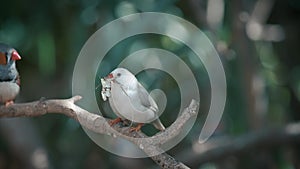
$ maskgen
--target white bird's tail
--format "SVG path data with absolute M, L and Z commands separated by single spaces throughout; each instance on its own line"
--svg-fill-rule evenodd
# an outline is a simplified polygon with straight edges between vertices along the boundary
M 161 131 L 164 131 L 165 129 L 164 125 L 163 125 L 159 119 L 157 119 L 152 122 L 152 123 L 155 128 Z

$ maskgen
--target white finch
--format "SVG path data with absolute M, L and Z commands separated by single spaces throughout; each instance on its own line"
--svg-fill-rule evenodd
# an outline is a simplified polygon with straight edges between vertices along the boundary
M 166 129 L 165 128 L 159 119 L 157 114 L 158 112 L 158 107 L 156 103 L 144 87 L 140 84 L 136 78 L 131 72 L 124 68 L 117 68 L 111 72 L 104 80 L 110 82 L 110 94 L 106 96 L 109 98 L 109 102 L 112 109 L 116 114 L 119 118 L 116 119 L 110 122 L 111 125 L 115 124 L 121 121 L 126 119 L 136 123 L 138 123 L 137 127 L 132 128 L 131 131 L 137 131 L 141 128 L 144 123 L 149 123 L 153 124 L 155 128 L 162 131 Z M 107 91 L 107 84 L 106 82 L 106 87 L 103 91 Z M 104 92 L 102 95 L 103 99 L 105 98 Z

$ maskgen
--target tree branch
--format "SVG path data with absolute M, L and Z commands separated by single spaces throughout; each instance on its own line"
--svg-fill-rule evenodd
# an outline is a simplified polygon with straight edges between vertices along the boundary
M 157 134 L 151 137 L 147 136 L 141 132 L 130 132 L 128 127 L 121 127 L 117 125 L 111 126 L 107 123 L 108 119 L 96 114 L 91 113 L 74 104 L 77 101 L 81 99 L 81 96 L 75 96 L 69 99 L 62 99 L 48 100 L 42 99 L 38 101 L 27 103 L 15 104 L 7 107 L 3 106 L 0 106 L 0 118 L 7 117 L 32 117 L 44 115 L 46 114 L 57 113 L 63 114 L 78 121 L 83 127 L 88 129 L 96 133 L 109 135 L 113 135 L 130 141 L 136 145 L 141 149 L 149 156 L 162 168 L 189 168 L 166 153 L 159 146 L 164 143 L 173 138 L 179 134 L 182 128 L 189 119 L 197 114 L 198 103 L 193 99 L 191 103 L 177 119 L 174 123 L 163 132 Z
M 258 131 L 254 131 L 234 139 L 226 137 L 224 138 L 213 138 L 203 144 L 198 144 L 194 145 L 192 149 L 187 150 L 177 157 L 179 158 L 182 157 L 181 160 L 188 164 L 193 168 L 210 161 L 214 161 L 228 157 L 233 156 L 237 156 L 244 153 L 249 153 L 249 151 L 257 150 L 258 149 L 274 147 L 282 145 L 289 145 L 295 143 L 299 144 L 300 140 L 300 123 L 293 124 L 289 124 L 283 128 L 275 129 L 265 129 Z

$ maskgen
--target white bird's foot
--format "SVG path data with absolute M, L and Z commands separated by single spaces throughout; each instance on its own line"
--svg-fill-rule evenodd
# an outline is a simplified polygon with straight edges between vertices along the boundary
M 122 121 L 122 119 L 120 118 L 116 118 L 116 119 L 109 121 L 109 125 L 112 126 Z
M 137 123 L 139 124 L 135 127 L 130 128 L 130 132 L 136 131 L 134 132 L 136 132 L 140 131 L 141 127 L 145 124 L 143 123 Z

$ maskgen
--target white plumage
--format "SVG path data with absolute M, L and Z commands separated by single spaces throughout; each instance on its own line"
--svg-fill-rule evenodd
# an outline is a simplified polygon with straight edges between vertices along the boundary
M 158 112 L 158 106 L 150 95 L 145 88 L 141 85 L 133 74 L 124 68 L 117 68 L 108 75 L 106 79 L 111 81 L 111 95 L 109 98 L 109 102 L 112 109 L 116 114 L 116 115 L 122 119 L 127 119 L 134 122 L 139 123 L 152 123 L 157 129 L 161 130 L 165 130 L 165 128 L 159 119 L 157 114 Z

